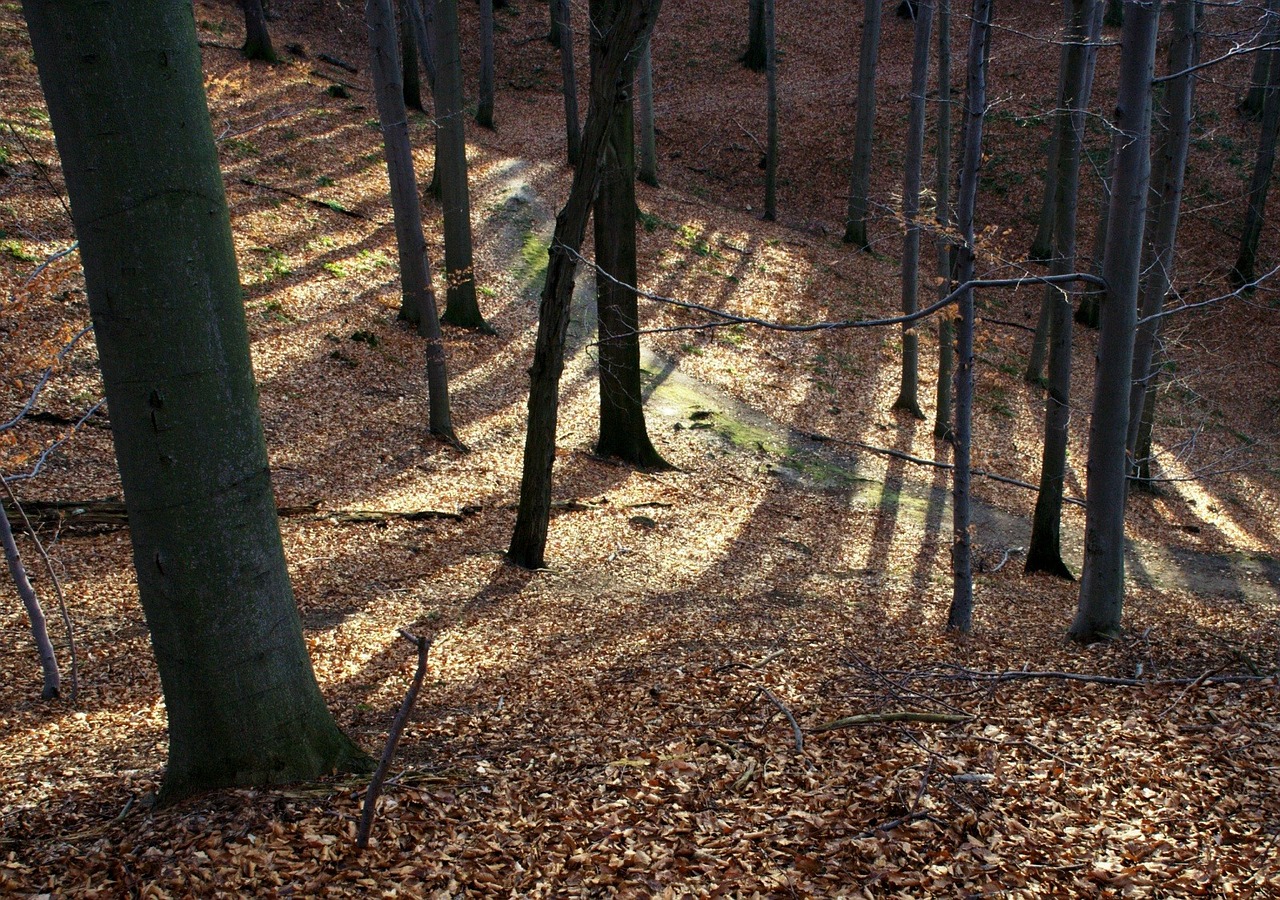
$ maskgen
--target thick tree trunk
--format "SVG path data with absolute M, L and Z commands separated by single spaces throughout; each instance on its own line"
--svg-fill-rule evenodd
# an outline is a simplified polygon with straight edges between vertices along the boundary
M 446 306 L 442 321 L 456 326 L 487 332 L 493 332 L 480 313 L 476 294 L 467 164 L 463 91 L 457 0 L 435 0 L 436 73 L 435 94 L 435 110 L 437 122 L 437 163 L 444 223 L 445 250 Z
M 27 615 L 40 660 L 43 675 L 42 698 L 48 700 L 57 698 L 60 694 L 60 672 L 53 646 L 48 634 L 46 620 L 37 595 L 30 581 L 20 556 L 8 517 L 4 509 L 0 507 L 0 536 L 10 573 Z
M 542 300 L 530 379 L 529 414 L 519 503 L 508 558 L 522 567 L 536 569 L 544 566 L 558 413 L 558 389 L 564 363 L 564 350 L 577 256 L 581 248 L 614 118 L 622 114 L 631 100 L 621 76 L 630 58 L 652 29 L 662 0 L 627 0 L 607 37 L 603 54 L 592 75 L 591 100 L 585 125 L 582 161 L 575 171 L 568 201 L 557 217 Z
M 940 299 L 948 295 L 952 289 L 953 245 L 947 234 L 952 217 L 950 206 L 952 126 L 951 114 L 950 37 L 951 27 L 950 0 L 938 0 L 938 83 L 939 107 L 937 122 L 936 220 L 938 228 L 937 247 L 937 261 Z M 948 440 L 952 437 L 952 396 L 954 361 L 954 315 L 948 309 L 938 319 L 938 340 L 939 352 L 934 433 L 935 439 Z
M 1116 161 L 1112 187 L 1109 234 L 1102 268 L 1108 291 L 1101 310 L 1094 397 L 1090 424 L 1087 472 L 1085 553 L 1078 610 L 1068 636 L 1082 644 L 1120 634 L 1124 587 L 1124 513 L 1127 469 L 1125 456 L 1140 266 L 1150 172 L 1150 110 L 1159 7 L 1148 0 L 1126 0 L 1125 5 L 1113 154 Z
M 481 60 L 479 80 L 479 94 L 476 117 L 477 124 L 490 129 L 494 128 L 494 108 L 495 96 L 494 73 L 494 0 L 479 0 L 479 20 L 480 26 Z
M 767 55 L 765 29 L 765 0 L 749 0 L 749 24 L 747 48 L 741 59 L 744 66 L 754 71 L 764 71 L 767 64 Z
M 777 65 L 775 0 L 764 0 L 765 15 L 766 69 L 766 111 L 767 115 L 765 193 L 763 218 L 767 221 L 774 221 L 777 217 L 778 126 L 777 103 Z
M 567 158 L 570 166 L 576 166 L 580 160 L 581 136 L 577 96 L 576 73 L 574 61 L 574 40 L 570 17 L 570 7 L 569 0 L 552 0 L 553 7 L 559 8 L 562 38 L 559 45 L 561 58 L 562 86 L 565 111 L 567 146 Z
M 401 67 L 403 82 L 402 96 L 404 107 L 425 112 L 422 96 L 417 44 L 410 11 L 402 0 L 399 26 L 400 30 Z
M 637 294 L 636 217 L 633 112 L 634 104 L 628 101 L 613 118 L 600 164 L 599 183 L 594 206 L 594 228 L 599 344 L 600 432 L 595 452 L 644 468 L 668 467 L 652 444 L 646 430 L 641 389 Z M 591 34 L 608 34 L 624 17 L 626 0 L 591 0 L 590 8 Z M 604 63 L 609 47 L 594 37 L 590 48 L 593 71 Z M 617 77 L 627 91 L 633 85 L 637 60 L 630 56 Z
M 428 87 L 434 96 L 436 78 L 434 24 L 434 2 L 427 0 L 424 8 L 423 0 L 402 0 L 402 15 L 406 15 L 413 32 L 415 46 L 428 82 Z
M 1107 27 L 1118 28 L 1122 27 L 1124 22 L 1124 9 L 1125 3 L 1121 0 L 1106 0 L 1106 9 L 1103 22 Z
M 262 0 L 243 0 L 246 28 L 246 38 L 242 50 L 246 58 L 274 63 L 278 61 L 268 31 Z
M 637 74 L 637 100 L 640 137 L 639 142 L 639 165 L 637 177 L 640 181 L 654 187 L 658 187 L 655 115 L 654 114 L 654 93 L 651 44 L 652 36 L 645 43 L 641 53 Z
M 974 309 L 973 292 L 970 288 L 960 297 L 956 371 L 953 492 L 953 542 L 952 551 L 953 591 L 946 631 L 964 633 L 971 631 L 973 605 L 971 516 L 970 503 L 972 412 L 974 387 Z M 959 249 L 958 279 L 962 284 L 973 279 L 976 193 L 981 164 L 983 124 L 986 108 L 986 76 L 990 47 L 992 0 L 973 0 L 968 55 L 965 139 L 957 208 L 957 221 L 963 242 Z
M 1280 131 L 1280 49 L 1263 51 L 1269 57 L 1267 85 L 1264 97 L 1259 148 L 1248 194 L 1239 255 L 1230 273 L 1230 280 L 1234 286 L 1240 287 L 1254 282 L 1257 250 L 1263 223 L 1263 216 L 1275 161 L 1277 136 Z M 1264 40 L 1269 45 L 1280 43 L 1280 0 L 1267 0 L 1268 24 Z
M 1027 572 L 1044 572 L 1068 579 L 1075 578 L 1061 558 L 1060 533 L 1069 430 L 1072 348 L 1072 296 L 1067 286 L 1047 285 L 1043 306 L 1050 312 L 1048 393 L 1046 403 L 1041 474 L 1025 568 Z M 1075 271 L 1077 201 L 1081 152 L 1084 134 L 1085 88 L 1088 50 L 1085 46 L 1094 16 L 1095 0 L 1070 0 L 1065 38 L 1067 50 L 1061 83 L 1067 126 L 1060 137 L 1056 180 L 1060 188 L 1055 204 L 1051 275 L 1063 275 Z
M 426 338 L 430 432 L 453 443 L 457 442 L 451 419 L 444 347 L 431 280 L 430 267 L 423 230 L 406 111 L 402 101 L 403 89 L 396 76 L 403 68 L 396 57 L 395 30 L 391 0 L 366 0 L 365 14 L 369 33 L 372 77 L 384 143 L 397 241 L 402 291 L 401 317 L 416 322 L 419 334 Z
M 902 208 L 905 225 L 901 289 L 901 308 L 905 315 L 916 312 L 920 261 L 921 228 L 917 219 L 922 178 L 931 33 L 934 7 L 932 0 L 921 0 L 915 7 L 915 32 Z M 893 405 L 894 409 L 904 410 L 917 419 L 924 419 L 918 400 L 918 323 L 904 324 L 902 332 L 902 364 L 900 392 Z
M 861 249 L 869 249 L 867 230 L 868 201 L 875 108 L 875 73 L 878 57 L 882 4 L 881 0 L 864 0 L 865 13 L 861 43 L 858 76 L 857 106 L 854 151 L 844 242 L 855 244 Z
M 169 757 L 161 797 L 171 801 L 201 789 L 308 779 L 342 769 L 367 767 L 368 760 L 338 729 L 319 692 L 306 649 L 284 558 L 267 464 L 228 212 L 211 129 L 191 6 L 184 0 L 135 0 L 107 5 L 27 0 L 24 9 L 71 200 L 130 526 L 139 593 L 156 656 L 169 720 Z M 134 53 L 138 47 L 164 47 L 164 52 Z

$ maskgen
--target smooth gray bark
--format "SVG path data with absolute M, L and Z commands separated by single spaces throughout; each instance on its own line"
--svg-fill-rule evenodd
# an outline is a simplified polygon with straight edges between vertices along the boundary
M 877 67 L 881 22 L 882 0 L 864 0 L 864 19 L 859 62 L 855 140 L 844 242 L 855 244 L 861 249 L 869 249 L 867 234 L 868 199 L 875 110 L 875 72 Z
M 434 24 L 434 3 L 430 0 L 426 0 L 425 7 L 423 0 L 401 0 L 403 13 L 408 16 L 410 26 L 413 32 L 415 45 L 423 70 L 426 74 L 429 88 L 434 94 L 436 78 Z
M 552 4 L 560 10 L 561 33 L 562 37 L 559 44 L 561 61 L 562 85 L 566 124 L 567 159 L 571 166 L 576 166 L 580 160 L 581 136 L 577 95 L 576 72 L 574 61 L 574 43 L 569 0 L 552 0 Z
M 490 129 L 494 128 L 494 108 L 495 96 L 494 73 L 494 0 L 479 0 L 479 13 L 481 56 L 479 83 L 479 94 L 476 117 L 477 124 Z
M 923 163 L 926 116 L 926 101 L 934 6 L 932 0 L 921 0 L 915 7 L 914 43 L 902 208 L 905 227 L 901 288 L 901 309 L 907 316 L 916 311 L 919 282 L 921 227 L 918 219 Z M 917 419 L 924 419 L 918 400 L 918 324 L 913 322 L 904 325 L 902 331 L 902 366 L 900 392 L 893 405 L 894 409 L 904 410 Z
M 307 653 L 284 558 L 272 493 L 226 201 L 210 124 L 191 5 L 183 0 L 130 0 L 107 5 L 27 0 L 24 10 L 71 201 L 129 521 L 139 593 L 157 661 L 169 722 L 169 759 L 160 796 L 168 802 L 202 789 L 309 779 L 341 769 L 366 768 L 369 760 L 339 731 L 320 694 Z
M 243 0 L 246 26 L 246 38 L 242 51 L 246 58 L 274 63 L 279 59 L 274 51 L 267 26 L 262 0 Z
M 7 514 L 0 503 L 0 542 L 3 546 L 10 574 L 22 602 L 29 621 L 32 634 L 40 660 L 43 680 L 42 698 L 48 700 L 57 698 L 60 694 L 60 672 L 53 646 L 48 634 L 46 620 L 37 595 L 30 581 L 20 555 Z
M 645 42 L 640 58 L 637 73 L 637 103 L 639 131 L 639 162 L 637 176 L 639 181 L 654 187 L 659 185 L 657 170 L 656 133 L 654 109 L 654 93 L 651 44 L 652 36 Z
M 937 270 L 939 278 L 939 299 L 947 296 L 952 288 L 953 245 L 947 233 L 953 216 L 950 207 L 952 126 L 951 117 L 950 33 L 951 29 L 950 0 L 938 0 L 938 83 L 939 108 L 937 120 L 936 221 L 938 227 L 937 248 Z M 938 338 L 939 354 L 935 411 L 934 438 L 948 441 L 952 435 L 952 398 L 954 359 L 954 320 L 951 311 L 945 311 L 938 319 Z
M 1078 609 L 1068 636 L 1082 644 L 1120 634 L 1124 589 L 1124 513 L 1126 489 L 1126 441 L 1140 267 L 1150 176 L 1151 91 L 1160 7 L 1149 0 L 1125 0 L 1116 118 L 1115 171 L 1111 197 L 1110 224 L 1102 269 L 1108 292 L 1100 312 L 1095 388 L 1090 425 L 1087 471 L 1085 551 Z
M 765 221 L 775 221 L 777 216 L 778 126 L 777 103 L 777 65 L 775 0 L 764 0 L 765 18 L 766 66 L 766 161 L 764 210 L 763 217 Z
M 1230 280 L 1236 288 L 1254 282 L 1257 250 L 1262 229 L 1265 206 L 1273 171 L 1276 153 L 1277 137 L 1280 132 L 1280 49 L 1261 51 L 1269 57 L 1267 84 L 1264 94 L 1258 153 L 1248 192 L 1239 255 L 1230 272 Z M 1268 0 L 1267 7 L 1268 23 L 1264 40 L 1267 45 L 1280 45 L 1280 0 Z
M 402 86 L 397 77 L 403 68 L 396 56 L 395 29 L 391 0 L 366 0 L 365 14 L 369 35 L 372 77 L 383 138 L 396 233 L 402 292 L 401 317 L 416 323 L 418 331 L 426 340 L 430 432 L 456 444 L 457 440 L 451 420 L 445 352 L 431 279 L 431 271 L 421 220 L 421 213 Z

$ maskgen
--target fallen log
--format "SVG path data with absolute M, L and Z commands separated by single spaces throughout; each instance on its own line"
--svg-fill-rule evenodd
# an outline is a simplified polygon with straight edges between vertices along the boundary
M 62 528 L 89 527 L 119 528 L 128 526 L 127 513 L 123 502 L 112 499 L 74 501 L 24 501 L 21 507 L 33 524 L 58 526 Z M 469 506 L 453 511 L 425 508 L 403 510 L 362 508 L 322 509 L 317 501 L 307 504 L 277 506 L 277 515 L 282 518 L 309 518 L 343 524 L 363 524 L 395 521 L 460 520 L 479 511 L 481 507 Z M 4 501 L 4 511 L 11 517 L 19 514 L 10 502 Z
M 863 714 L 843 717 L 809 729 L 810 734 L 815 734 L 850 727 L 867 724 L 906 722 L 946 724 L 957 724 L 970 721 L 974 718 L 968 715 L 903 711 Z

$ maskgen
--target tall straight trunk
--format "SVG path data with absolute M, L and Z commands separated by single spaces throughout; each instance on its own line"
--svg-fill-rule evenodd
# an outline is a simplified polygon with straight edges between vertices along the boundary
M 401 67 L 403 82 L 402 96 L 405 107 L 424 112 L 422 96 L 417 44 L 414 34 L 414 29 L 409 10 L 402 1 L 401 7 L 400 28 Z
M 1032 260 L 1049 261 L 1053 247 L 1053 231 L 1057 208 L 1059 160 L 1060 151 L 1069 116 L 1067 109 L 1066 83 L 1070 48 L 1068 35 L 1070 26 L 1071 5 L 1064 2 L 1064 39 L 1059 51 L 1059 76 L 1043 186 L 1042 198 L 1037 230 L 1029 255 Z
M 952 289 L 953 245 L 948 235 L 952 217 L 950 206 L 952 128 L 951 124 L 950 23 L 950 0 L 938 0 L 938 84 L 939 106 L 937 121 L 936 220 L 938 228 L 937 247 L 937 265 L 939 281 L 939 298 L 945 297 Z M 938 340 L 939 354 L 935 411 L 934 437 L 941 441 L 952 437 L 952 387 L 954 363 L 954 328 L 952 312 L 946 310 L 938 319 Z
M 594 207 L 594 237 L 597 271 L 600 402 L 600 430 L 595 452 L 644 468 L 667 468 L 647 434 L 641 389 L 637 292 L 635 161 L 632 102 L 627 102 L 613 118 L 600 164 L 599 182 Z M 608 33 L 623 17 L 627 0 L 592 0 L 589 9 L 592 35 Z M 637 59 L 630 55 L 617 77 L 624 86 L 633 85 Z M 603 64 L 608 48 L 595 38 L 590 46 L 593 69 Z
M 915 7 L 914 45 L 902 207 L 905 226 L 901 289 L 901 308 L 906 315 L 916 312 L 920 261 L 921 227 L 917 219 L 922 178 L 931 33 L 934 9 L 932 0 L 920 0 Z M 892 408 L 904 410 L 919 420 L 925 418 L 918 401 L 918 324 L 906 323 L 902 331 L 902 367 L 900 392 Z
M 1157 397 L 1158 380 L 1153 377 L 1148 383 L 1143 402 L 1142 413 L 1138 428 L 1135 453 L 1133 454 L 1134 472 L 1132 487 L 1141 491 L 1154 492 L 1155 486 L 1152 477 L 1152 437 Z
M 867 230 L 868 201 L 875 108 L 875 75 L 878 57 L 882 4 L 881 0 L 864 0 L 864 19 L 859 62 L 855 140 L 844 242 L 855 244 L 861 249 L 869 249 Z
M 970 503 L 972 414 L 974 386 L 974 330 L 975 320 L 973 292 L 971 288 L 962 294 L 959 304 L 955 404 L 953 495 L 953 542 L 952 551 L 953 591 L 946 631 L 964 633 L 971 631 L 973 605 L 971 516 Z M 965 138 L 957 208 L 957 220 L 963 243 L 959 249 L 958 280 L 963 283 L 973 280 L 976 194 L 981 164 L 983 125 L 986 108 L 986 76 L 990 47 L 992 0 L 973 0 L 968 54 Z
M 1248 194 L 1239 255 L 1230 273 L 1232 285 L 1239 287 L 1254 282 L 1257 250 L 1263 223 L 1263 215 L 1275 161 L 1277 136 L 1280 131 L 1280 49 L 1262 51 L 1269 57 L 1267 85 L 1264 97 L 1259 148 Z M 1267 7 L 1268 22 L 1265 42 L 1269 45 L 1280 43 L 1280 0 L 1268 0 Z
M 481 52 L 481 60 L 479 82 L 479 96 L 476 117 L 477 123 L 483 127 L 492 129 L 494 125 L 493 117 L 495 96 L 494 75 L 494 0 L 479 0 L 479 13 Z
M 203 789 L 307 779 L 369 763 L 336 726 L 314 679 L 288 575 L 273 498 L 225 194 L 213 139 L 191 6 L 186 0 L 131 0 L 107 5 L 27 0 L 24 10 L 71 201 L 130 528 L 138 590 L 155 653 L 168 716 L 169 757 L 160 798 L 169 802 Z M 140 47 L 163 47 L 165 52 L 133 52 Z
M 1161 138 L 1151 177 L 1152 207 L 1148 217 L 1151 236 L 1146 246 L 1142 268 L 1144 276 L 1140 309 L 1143 321 L 1138 325 L 1135 343 L 1129 418 L 1126 443 L 1131 475 L 1137 475 L 1137 451 L 1148 386 L 1153 384 L 1158 372 L 1152 361 L 1160 329 L 1159 316 L 1172 283 L 1177 235 L 1188 151 L 1194 80 L 1188 71 L 1197 59 L 1197 0 L 1177 0 L 1174 9 L 1174 34 L 1169 49 L 1168 72 L 1179 75 L 1168 83 L 1165 95 L 1165 109 L 1161 117 Z
M 621 76 L 630 57 L 651 31 L 662 0 L 628 0 L 607 36 L 592 30 L 593 39 L 605 42 L 601 56 L 592 74 L 591 99 L 586 120 L 581 164 L 575 169 L 568 201 L 557 217 L 539 315 L 539 322 L 530 377 L 529 412 L 519 502 L 508 558 L 517 565 L 533 569 L 544 567 L 558 414 L 558 389 L 564 363 L 564 351 L 577 256 L 582 244 L 613 122 L 631 101 Z
M 1072 349 L 1072 295 L 1066 286 L 1046 285 L 1044 305 L 1050 312 L 1049 345 L 1049 374 L 1045 418 L 1041 474 L 1025 568 L 1027 572 L 1045 572 L 1069 579 L 1074 577 L 1061 558 L 1060 531 L 1069 432 Z M 1062 79 L 1062 93 L 1068 125 L 1061 137 L 1056 180 L 1060 187 L 1055 205 L 1056 215 L 1051 275 L 1065 275 L 1075 270 L 1077 201 L 1081 152 L 1084 134 L 1085 88 L 1088 50 L 1085 45 L 1095 10 L 1095 0 L 1070 0 L 1066 32 L 1067 50 Z
M 1250 85 L 1240 101 L 1238 108 L 1242 113 L 1251 118 L 1259 117 L 1262 113 L 1266 91 L 1266 87 L 1269 81 L 1269 72 L 1272 55 L 1265 51 L 1254 52 L 1254 62 L 1251 72 Z M 1263 32 L 1265 36 L 1265 27 Z
M 246 26 L 246 38 L 242 50 L 245 57 L 251 60 L 260 60 L 273 63 L 279 61 L 273 47 L 268 30 L 262 0 L 243 0 Z
M 563 49 L 563 41 L 567 39 L 565 24 L 567 20 L 561 15 L 561 3 L 557 0 L 549 0 L 549 31 L 547 37 L 548 42 L 555 48 Z
M 437 122 L 437 159 L 444 224 L 445 251 L 446 307 L 441 321 L 457 326 L 487 332 L 493 331 L 481 315 L 476 295 L 466 149 L 463 90 L 457 0 L 434 0 L 437 72 L 435 87 L 435 110 Z
M 402 17 L 407 16 L 408 25 L 413 33 L 415 47 L 427 78 L 429 90 L 434 94 L 436 80 L 434 22 L 434 0 L 421 0 L 401 0 Z
M 580 160 L 581 136 L 577 96 L 576 71 L 574 62 L 573 31 L 571 24 L 569 0 L 552 0 L 553 6 L 559 8 L 562 38 L 559 45 L 561 58 L 562 86 L 566 122 L 567 158 L 570 166 L 576 166 Z
M 37 595 L 30 581 L 20 555 L 7 514 L 0 504 L 0 542 L 3 546 L 10 574 L 24 606 L 40 660 L 43 678 L 42 698 L 48 700 L 57 698 L 60 694 L 60 672 L 53 646 L 48 634 L 46 620 Z
M 654 187 L 658 186 L 655 118 L 654 113 L 654 94 L 651 45 L 652 36 L 644 43 L 637 72 L 638 112 L 640 136 L 639 143 L 639 166 L 637 177 L 640 181 Z
M 774 221 L 777 217 L 778 125 L 777 104 L 777 65 L 775 0 L 764 0 L 765 15 L 766 69 L 766 165 L 764 211 L 763 218 L 767 221 Z
M 1093 237 L 1090 267 L 1090 273 L 1100 278 L 1103 274 L 1103 263 L 1108 240 L 1116 161 L 1114 141 L 1108 157 L 1101 195 L 1101 206 Z M 1101 309 L 1108 295 L 1107 287 L 1090 283 L 1081 292 L 1080 299 L 1074 317 L 1075 322 L 1090 328 L 1099 328 Z
M 1124 9 L 1125 3 L 1121 0 L 1105 0 L 1106 4 L 1104 23 L 1107 27 L 1118 28 L 1122 27 L 1124 20 Z
M 763 71 L 767 64 L 767 55 L 765 29 L 765 0 L 749 0 L 749 21 L 747 49 L 741 59 L 744 66 L 754 71 Z
M 1085 552 L 1078 610 L 1068 635 L 1082 644 L 1119 635 L 1123 608 L 1125 487 L 1127 474 L 1126 443 L 1140 266 L 1150 172 L 1150 110 L 1159 7 L 1148 0 L 1125 0 L 1113 154 L 1116 159 L 1111 198 L 1110 224 L 1103 268 L 1108 293 L 1101 309 L 1094 396 L 1090 426 L 1087 471 Z
M 403 90 L 397 76 L 403 69 L 396 55 L 395 28 L 391 0 L 366 0 L 365 15 L 369 33 L 371 72 L 382 131 L 395 225 L 402 289 L 401 317 L 416 322 L 418 331 L 426 340 L 430 432 L 452 442 L 457 442 L 451 419 L 445 352 L 431 280 L 430 267 L 423 230 Z M 410 309 L 416 318 L 404 315 Z

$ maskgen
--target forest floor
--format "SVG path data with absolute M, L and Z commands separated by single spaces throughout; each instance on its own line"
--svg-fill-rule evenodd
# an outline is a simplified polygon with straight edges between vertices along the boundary
M 648 429 L 672 471 L 641 473 L 592 455 L 597 402 L 588 273 L 581 273 L 573 352 L 565 374 L 548 569 L 529 573 L 504 562 L 517 496 L 528 368 L 551 219 L 567 192 L 557 57 L 545 41 L 546 7 L 526 1 L 499 11 L 497 131 L 468 128 L 480 300 L 497 336 L 446 330 L 454 413 L 467 454 L 428 438 L 422 342 L 399 324 L 394 238 L 358 6 L 282 1 L 272 26 L 282 65 L 245 63 L 238 5 L 198 0 L 195 11 L 245 291 L 247 315 L 287 556 L 316 674 L 339 723 L 377 755 L 416 663 L 398 628 L 435 636 L 426 683 L 398 751 L 367 852 L 353 847 L 365 780 L 219 792 L 164 809 L 153 805 L 166 757 L 165 711 L 137 595 L 126 528 L 66 521 L 41 525 L 77 636 L 79 697 L 42 703 L 28 624 L 15 599 L 0 612 L 0 893 L 65 896 L 317 895 L 546 896 L 1275 896 L 1280 894 L 1280 441 L 1274 288 L 1168 319 L 1169 383 L 1158 408 L 1159 492 L 1132 496 L 1124 637 L 1084 649 L 1064 641 L 1078 587 L 1021 570 L 1033 490 L 979 479 L 974 633 L 945 636 L 951 542 L 948 471 L 880 451 L 947 463 L 931 425 L 888 410 L 897 390 L 900 333 L 858 329 L 802 336 L 739 327 L 646 334 Z M 764 78 L 738 66 L 745 16 L 708 0 L 667 3 L 654 43 L 662 189 L 639 188 L 641 284 L 649 292 L 791 322 L 883 316 L 897 309 L 900 230 L 891 215 L 900 179 L 910 27 L 885 18 L 871 254 L 840 244 L 859 26 L 849 5 L 781 5 L 783 157 L 779 223 L 760 222 Z M 8 420 L 54 353 L 89 322 L 76 256 L 35 269 L 73 240 L 57 159 L 18 5 L 0 4 L 0 252 L 3 408 Z M 1000 11 L 980 215 L 983 272 L 1003 277 L 1026 269 L 1054 88 L 1053 5 L 1026 4 Z M 1232 109 L 1249 64 L 1240 59 L 1202 80 L 1175 303 L 1222 295 L 1257 130 Z M 1041 294 L 1025 289 L 981 296 L 975 465 L 1008 478 L 1037 482 L 1044 396 L 1020 378 Z M 24 472 L 102 396 L 91 333 L 82 338 L 0 454 L 5 474 Z M 106 414 L 95 414 L 17 490 L 23 502 L 119 499 Z M 1078 334 L 1069 495 L 1082 498 L 1094 334 Z M 921 332 L 922 407 L 932 417 L 936 343 L 931 324 Z M 1066 560 L 1078 572 L 1084 513 L 1072 505 L 1064 513 Z M 695 325 L 690 313 L 646 302 L 645 328 Z M 430 119 L 413 116 L 420 172 L 430 172 Z M 52 613 L 53 587 L 24 541 L 34 582 Z M 1099 110 L 1114 87 L 1113 49 L 1098 71 Z M 442 259 L 438 207 L 427 208 L 430 256 Z M 1089 178 L 1081 234 L 1092 234 L 1098 181 Z M 1261 258 L 1280 259 L 1280 229 L 1267 226 Z M 1217 10 L 1215 42 L 1246 25 Z M 1097 168 L 1107 133 L 1095 122 L 1088 161 Z M 474 6 L 462 3 L 464 39 L 474 46 Z M 390 513 L 378 522 L 348 522 L 351 509 Z

